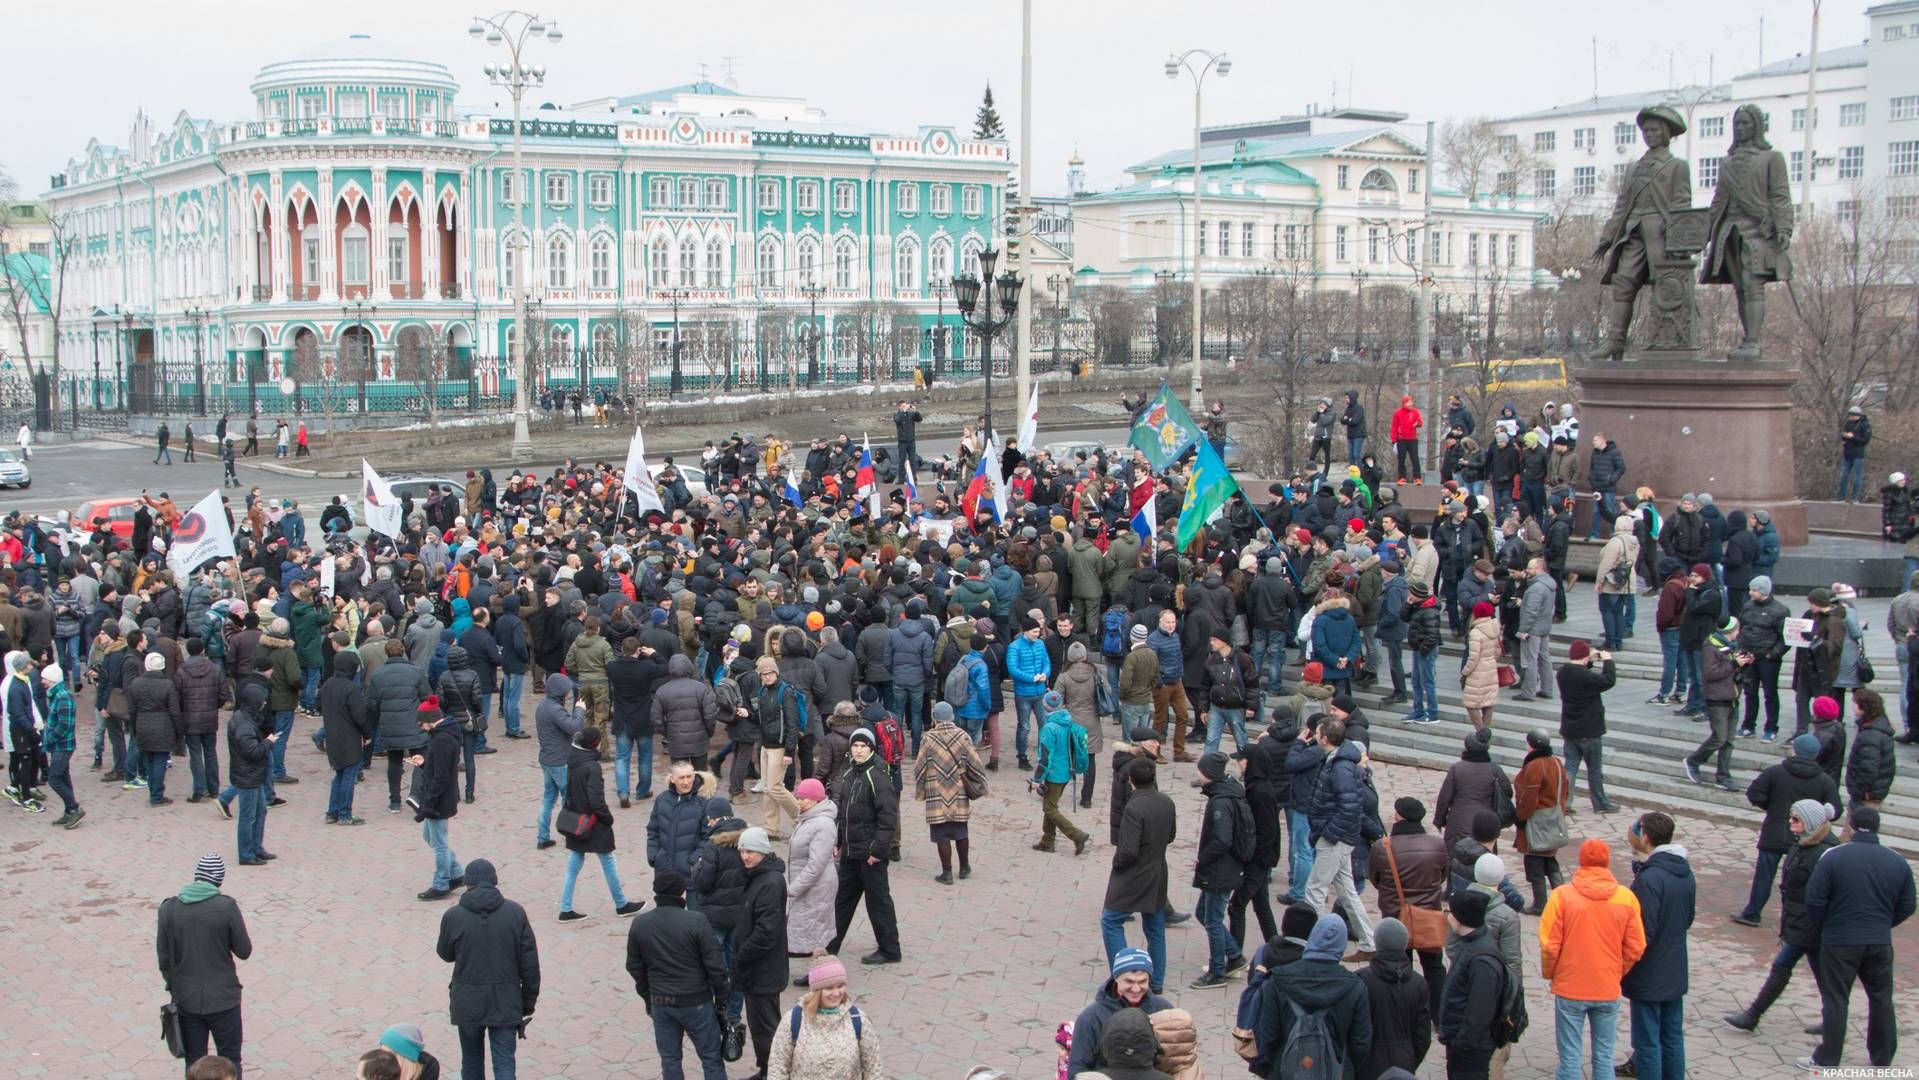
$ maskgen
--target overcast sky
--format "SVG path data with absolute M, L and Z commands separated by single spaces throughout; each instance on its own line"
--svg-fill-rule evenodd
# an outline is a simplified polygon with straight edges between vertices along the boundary
M 1802 52 L 1809 42 L 1810 0 L 1546 0 L 1376 0 L 1354 3 L 1283 0 L 1034 0 L 1033 187 L 1044 194 L 1063 191 L 1066 161 L 1077 145 L 1095 188 L 1117 183 L 1125 165 L 1191 142 L 1192 83 L 1168 81 L 1162 69 L 1169 48 L 1227 49 L 1234 60 L 1230 78 L 1206 80 L 1206 124 L 1262 119 L 1336 103 L 1404 111 L 1419 119 L 1529 111 L 1593 93 L 1593 40 L 1597 38 L 1599 93 L 1617 93 L 1707 79 L 1709 67 L 1720 80 L 1758 65 L 1767 62 Z M 568 31 L 562 44 L 534 46 L 534 59 L 551 68 L 545 99 L 560 103 L 684 83 L 705 69 L 717 81 L 731 65 L 744 92 L 807 97 L 833 120 L 904 133 L 931 122 L 969 129 L 985 83 L 991 81 L 1014 149 L 1019 136 L 1020 6 L 1018 0 L 939 4 L 916 0 L 717 0 L 639 4 L 592 0 L 558 0 L 538 10 Z M 499 96 L 479 70 L 501 53 L 467 37 L 471 10 L 456 3 L 343 0 L 304 9 L 183 0 L 162 4 L 61 0 L 10 5 L 0 37 L 0 71 L 6 72 L 8 108 L 0 112 L 0 165 L 32 195 L 93 137 L 122 145 L 136 108 L 146 107 L 160 130 L 183 109 L 200 118 L 249 119 L 254 111 L 247 86 L 261 64 L 298 55 L 352 32 L 369 32 L 399 55 L 445 62 L 460 80 L 462 103 L 482 106 Z M 1866 33 L 1865 0 L 1826 3 L 1821 46 L 1857 44 Z

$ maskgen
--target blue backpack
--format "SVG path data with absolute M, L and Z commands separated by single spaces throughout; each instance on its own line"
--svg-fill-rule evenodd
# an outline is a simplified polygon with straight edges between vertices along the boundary
M 803 1005 L 794 1005 L 789 1014 L 789 1035 L 792 1042 L 797 1043 L 803 1019 Z M 850 1006 L 849 1013 L 857 1043 L 861 1042 L 863 1035 L 863 1017 L 857 1006 Z
M 1127 650 L 1127 643 L 1129 612 L 1125 606 L 1116 604 L 1104 611 L 1101 622 L 1101 650 L 1104 656 L 1114 658 L 1123 657 Z

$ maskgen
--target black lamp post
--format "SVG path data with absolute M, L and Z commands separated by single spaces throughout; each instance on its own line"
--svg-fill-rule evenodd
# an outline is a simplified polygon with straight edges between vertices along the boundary
M 998 256 L 997 250 L 989 249 L 979 254 L 980 278 L 962 274 L 953 280 L 953 286 L 963 325 L 976 331 L 982 339 L 982 367 L 984 374 L 984 417 L 987 430 L 981 434 L 984 441 L 993 438 L 992 409 L 992 337 L 1016 316 L 1022 282 L 1017 275 L 1009 271 L 994 278 L 993 272 Z M 996 319 L 992 313 L 996 293 L 1001 314 Z
M 195 327 L 194 346 L 195 388 L 195 416 L 206 416 L 206 392 L 202 343 L 203 331 L 209 314 L 205 309 L 197 307 L 188 307 L 184 314 L 189 322 Z
M 92 409 L 96 412 L 100 410 L 100 387 L 101 371 L 99 349 L 100 328 L 97 321 L 99 311 L 96 307 L 94 314 L 96 322 L 92 328 L 93 360 L 93 378 L 91 396 Z
M 135 314 L 131 311 L 123 311 L 120 316 L 124 329 L 122 337 L 124 353 L 116 358 L 116 382 L 119 387 L 119 400 L 122 408 L 130 410 L 131 405 L 127 382 L 133 365 L 134 343 L 131 335 Z
M 808 363 L 807 383 L 810 388 L 817 383 L 819 376 L 819 360 L 820 332 L 817 323 L 817 301 L 824 292 L 826 287 L 812 283 L 810 279 L 801 285 L 799 290 L 809 301 L 809 319 L 808 324 L 810 340 Z
M 1357 268 L 1351 272 L 1356 284 L 1354 316 L 1353 351 L 1356 357 L 1361 349 L 1361 325 L 1364 313 L 1363 302 L 1363 291 L 1365 281 L 1369 275 L 1363 268 Z
M 931 290 L 936 298 L 936 322 L 930 333 L 932 344 L 931 350 L 933 366 L 932 370 L 933 378 L 928 380 L 929 387 L 939 378 L 944 376 L 944 364 L 947 353 L 946 331 L 944 325 L 943 304 L 952 286 L 947 280 L 933 283 Z
M 669 398 L 676 397 L 682 390 L 683 381 L 678 311 L 681 295 L 689 290 L 675 288 L 666 290 L 672 308 L 672 333 L 670 345 L 670 365 Z
M 343 316 L 351 317 L 361 334 L 362 345 L 360 354 L 355 361 L 359 413 L 363 416 L 367 413 L 367 390 L 366 383 L 368 372 L 373 363 L 373 351 L 371 337 L 366 328 L 366 317 L 377 314 L 377 306 L 367 304 L 362 300 L 356 300 L 349 306 L 343 306 Z

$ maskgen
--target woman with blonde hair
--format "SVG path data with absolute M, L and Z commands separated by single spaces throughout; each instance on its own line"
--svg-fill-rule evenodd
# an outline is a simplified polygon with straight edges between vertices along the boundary
M 879 1040 L 872 1025 L 856 1005 L 848 987 L 845 968 L 835 956 L 826 956 L 815 961 L 808 971 L 809 992 L 799 1004 L 793 1006 L 774 1035 L 766 1070 L 767 1080 L 880 1080 L 884 1075 L 879 1053 Z
M 1489 728 L 1492 723 L 1493 707 L 1498 698 L 1497 669 L 1501 652 L 1501 625 L 1491 602 L 1479 601 L 1470 614 L 1467 635 L 1467 655 L 1461 671 L 1462 704 L 1475 730 Z

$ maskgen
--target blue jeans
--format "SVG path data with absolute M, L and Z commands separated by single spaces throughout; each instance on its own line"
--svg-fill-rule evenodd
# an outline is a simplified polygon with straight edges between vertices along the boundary
M 1852 500 L 1858 500 L 1863 498 L 1865 482 L 1864 455 L 1857 457 L 1846 457 L 1842 455 L 1837 492 L 1834 497 L 1834 501 L 1845 501 L 1848 497 L 1848 489 L 1850 485 Z
M 184 736 L 192 781 L 192 795 L 211 795 L 216 793 L 220 787 L 218 758 L 216 748 L 218 735 L 213 733 Z
M 170 449 L 167 445 L 162 445 L 157 448 L 155 460 L 154 458 L 152 464 L 160 464 L 163 456 L 167 465 L 171 465 L 173 463 Z
M 712 932 L 720 950 L 724 968 L 731 977 L 736 974 L 735 950 L 731 930 L 713 928 Z M 725 1005 L 729 1023 L 736 1024 L 740 1022 L 743 1013 L 744 995 L 743 991 L 737 988 L 737 981 L 733 990 L 728 994 Z
M 894 684 L 890 693 L 890 706 L 894 714 L 910 732 L 912 753 L 917 754 L 920 744 L 925 720 L 923 687 L 907 687 Z
M 316 708 L 316 698 L 317 690 L 321 680 L 321 672 L 317 665 L 304 669 L 303 674 L 303 684 L 300 696 L 300 707 L 311 712 Z
M 1121 703 L 1119 715 L 1123 738 L 1131 739 L 1129 733 L 1134 726 L 1151 724 L 1152 704 L 1149 702 L 1141 704 L 1133 704 Z
M 344 768 L 336 769 L 330 786 L 328 806 L 326 814 L 329 818 L 345 819 L 352 817 L 352 806 L 361 766 L 357 762 Z
M 454 878 L 462 877 L 464 868 L 451 848 L 449 841 L 449 819 L 428 819 L 422 822 L 422 837 L 433 852 L 434 860 L 433 889 L 446 890 Z
M 596 854 L 615 907 L 624 907 L 627 902 L 617 871 L 615 856 L 611 851 Z M 572 911 L 576 881 L 585 859 L 585 852 L 569 851 L 568 860 L 560 903 L 561 911 Z
M 654 738 L 650 735 L 633 738 L 622 732 L 615 735 L 616 749 L 614 773 L 616 792 L 619 798 L 628 798 L 632 769 L 632 760 L 636 749 L 639 764 L 640 782 L 637 789 L 632 794 L 646 796 L 652 792 L 652 778 L 654 751 Z
M 1662 658 L 1662 668 L 1659 692 L 1661 696 L 1673 696 L 1683 689 L 1678 677 L 1679 655 L 1679 630 L 1675 628 L 1658 631 Z
M 170 756 L 170 751 L 143 751 L 142 771 L 147 782 L 150 805 L 157 805 L 164 797 L 165 778 Z
M 1601 807 L 1612 805 L 1604 793 L 1602 737 L 1585 739 L 1562 739 L 1562 755 L 1567 773 L 1567 787 L 1569 792 L 1576 789 L 1579 771 L 1583 761 L 1588 769 L 1588 785 L 1591 804 L 1596 813 Z
M 1555 1029 L 1558 1059 L 1555 1080 L 1582 1080 L 1581 1050 L 1585 1027 L 1589 1017 L 1592 1029 L 1591 1061 L 1594 1078 L 1609 1076 L 1614 1068 L 1613 1053 L 1619 1004 L 1618 1000 L 1600 1001 L 1580 1001 L 1555 996 Z
M 1251 633 L 1252 657 L 1255 669 L 1259 673 L 1263 692 L 1267 695 L 1279 695 L 1283 693 L 1283 671 L 1286 660 L 1287 635 L 1284 631 L 1255 629 Z
M 294 711 L 290 709 L 273 711 L 273 729 L 280 737 L 271 744 L 269 755 L 269 782 L 267 786 L 271 797 L 272 780 L 284 779 L 287 775 L 284 765 L 285 756 L 294 722 Z
M 1683 1080 L 1686 1074 L 1683 1024 L 1684 998 L 1662 1002 L 1630 1001 L 1631 1039 L 1636 1075 L 1644 1080 Z
M 1362 460 L 1366 440 L 1364 436 L 1358 437 L 1348 437 L 1347 442 L 1348 455 L 1346 460 L 1351 464 L 1358 464 Z
M 1209 949 L 1208 975 L 1223 975 L 1235 950 L 1233 940 L 1227 929 L 1226 916 L 1230 891 L 1202 890 L 1194 913 L 1206 931 Z
M 526 677 L 524 673 L 520 674 L 503 673 L 500 693 L 502 714 L 505 732 L 509 735 L 517 735 L 521 733 L 520 702 Z
M 1704 713 L 1706 704 L 1703 698 L 1703 686 L 1700 667 L 1701 657 L 1698 649 L 1680 646 L 1677 651 L 1677 682 L 1674 693 L 1684 692 L 1684 709 Z
M 1602 521 L 1609 525 L 1618 517 L 1618 504 L 1615 491 L 1611 489 L 1595 490 L 1598 500 L 1595 504 L 1586 540 L 1597 539 L 1600 535 Z
M 1285 899 L 1288 904 L 1303 902 L 1307 880 L 1310 876 L 1314 860 L 1314 851 L 1310 839 L 1310 827 L 1307 813 L 1289 808 L 1285 809 L 1288 831 L 1289 885 Z
M 1151 985 L 1156 989 L 1163 988 L 1165 972 L 1165 911 L 1140 914 L 1152 966 Z M 1127 947 L 1124 926 L 1132 914 L 1104 908 L 1100 920 L 1102 940 L 1107 954 L 1109 968 L 1119 951 Z
M 1016 744 L 1017 757 L 1022 763 L 1029 760 L 1027 748 L 1028 743 L 1029 719 L 1034 729 L 1045 720 L 1041 696 L 1024 697 L 1015 695 L 1016 717 Z
M 1602 633 L 1605 649 L 1619 649 L 1623 643 L 1626 626 L 1623 616 L 1628 597 L 1624 594 L 1600 593 L 1598 597 L 1598 605 L 1602 623 Z
M 461 1052 L 461 1080 L 486 1080 L 486 1050 L 490 1045 L 494 1080 L 516 1080 L 516 1045 L 517 1033 L 515 1027 L 483 1027 L 479 1025 L 459 1025 L 458 1030 Z
M 1243 708 L 1209 707 L 1205 751 L 1209 753 L 1218 750 L 1224 730 L 1229 726 L 1235 739 L 1236 749 L 1243 749 L 1248 745 Z
M 1411 715 L 1423 718 L 1437 718 L 1436 682 L 1436 662 L 1437 650 L 1433 652 L 1417 652 L 1413 653 Z
M 265 786 L 232 789 L 236 806 L 236 834 L 238 858 L 244 862 L 258 859 L 263 848 L 265 818 L 268 810 Z
M 78 636 L 70 637 L 56 638 L 56 649 L 67 678 L 69 690 L 77 689 L 83 671 L 81 664 L 80 640 Z
M 714 1010 L 706 1004 L 687 1006 L 656 1005 L 650 1011 L 662 1080 L 684 1080 L 683 1055 L 683 1036 L 690 1037 L 701 1065 L 702 1080 L 727 1080 L 721 1051 L 723 1035 L 718 1025 Z
M 73 751 L 51 751 L 48 755 L 47 783 L 62 800 L 64 812 L 70 814 L 80 808 L 71 782 L 70 762 L 73 755 Z
M 536 828 L 536 841 L 543 843 L 551 839 L 551 821 L 556 804 L 564 793 L 567 780 L 567 766 L 541 766 L 544 782 L 541 807 Z
M 1771 895 L 1775 883 L 1779 876 L 1779 868 L 1785 852 L 1759 850 L 1757 855 L 1750 895 L 1741 915 L 1758 920 Z

